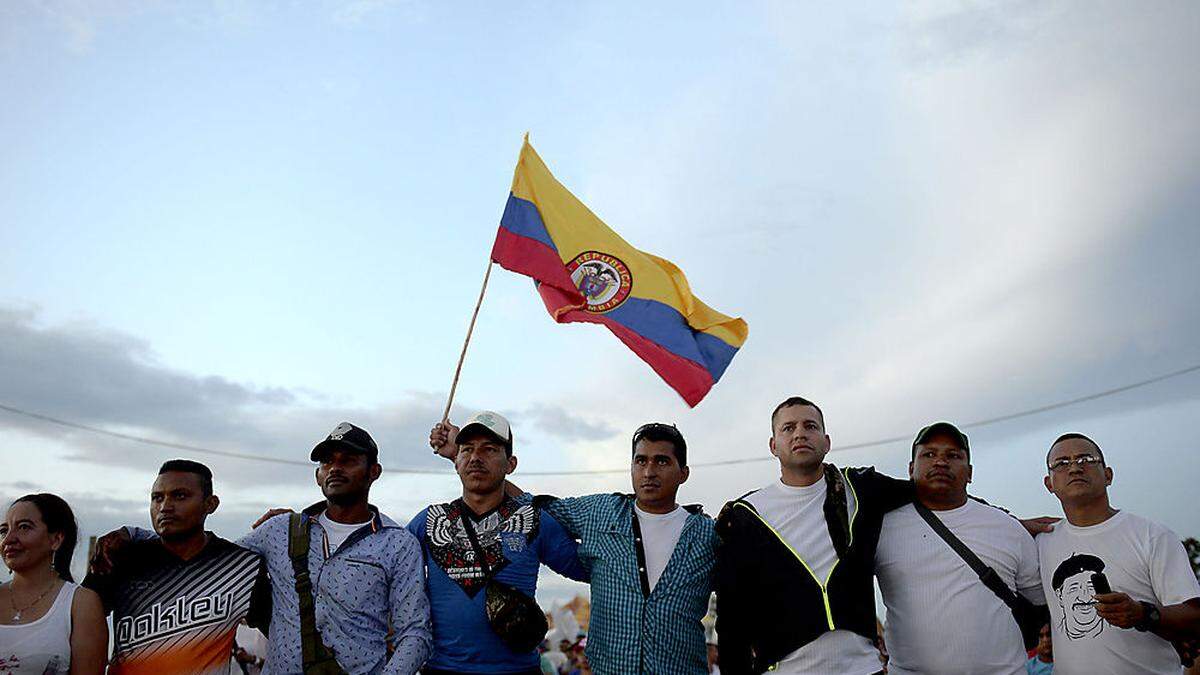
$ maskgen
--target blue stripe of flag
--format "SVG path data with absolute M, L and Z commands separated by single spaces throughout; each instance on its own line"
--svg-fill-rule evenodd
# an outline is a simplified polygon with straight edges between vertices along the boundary
M 722 376 L 737 351 L 735 347 L 712 335 L 693 330 L 679 311 L 659 301 L 630 296 L 617 307 L 603 314 L 607 318 L 611 319 L 661 346 L 677 356 L 690 360 L 705 367 L 712 377 L 714 384 Z

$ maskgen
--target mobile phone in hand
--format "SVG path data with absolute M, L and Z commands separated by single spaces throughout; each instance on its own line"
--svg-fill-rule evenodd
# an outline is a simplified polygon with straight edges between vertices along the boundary
M 1094 591 L 1097 594 L 1108 594 L 1113 592 L 1106 576 L 1101 572 L 1092 574 L 1091 579 Z

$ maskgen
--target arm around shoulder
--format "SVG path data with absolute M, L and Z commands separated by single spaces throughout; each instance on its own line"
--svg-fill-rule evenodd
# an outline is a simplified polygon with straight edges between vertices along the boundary
M 717 599 L 716 631 L 720 637 L 720 656 L 723 672 L 739 673 L 750 672 L 753 660 L 749 633 L 746 629 L 749 609 L 742 600 L 747 591 L 743 584 L 747 576 L 742 568 L 744 560 L 739 553 L 736 540 L 736 531 L 732 522 L 732 502 L 724 507 L 716 522 L 716 538 L 715 588 Z
M 883 512 L 891 511 L 911 503 L 915 497 L 915 489 L 911 480 L 897 478 L 881 473 L 872 466 L 849 470 L 852 476 L 857 475 L 857 481 L 868 487 Z
M 558 521 L 548 514 L 544 513 L 540 517 L 540 526 L 541 530 L 537 536 L 538 551 L 540 561 L 559 574 L 579 582 L 590 582 L 590 574 L 578 558 L 578 543 L 572 538 Z
M 270 542 L 274 536 L 278 536 L 277 530 L 282 529 L 286 530 L 290 512 L 276 514 L 258 524 L 235 542 L 240 546 L 261 555 L 266 555 Z
M 108 628 L 105 619 L 106 614 L 99 595 L 88 588 L 81 587 L 76 590 L 72 603 L 72 630 L 70 638 L 71 652 L 71 660 L 70 675 L 99 675 L 104 672 L 107 660 L 108 638 Z
M 588 522 L 597 507 L 609 500 L 621 499 L 619 495 L 605 494 L 593 494 L 577 497 L 566 497 L 562 498 L 545 495 L 540 495 L 533 498 L 534 505 L 550 514 L 572 538 L 580 539 L 585 536 Z

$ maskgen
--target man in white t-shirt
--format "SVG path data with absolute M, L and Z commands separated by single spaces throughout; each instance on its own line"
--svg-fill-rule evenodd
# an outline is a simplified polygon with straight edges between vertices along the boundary
M 890 653 L 889 673 L 937 675 L 1024 675 L 1026 655 L 1020 630 L 1010 609 L 909 504 L 886 514 L 875 558 L 875 569 L 887 610 L 885 639 Z M 909 472 L 914 483 L 916 499 L 1001 578 L 1005 584 L 1038 605 L 1045 605 L 1038 568 L 1037 546 L 1021 522 L 1001 510 L 968 497 L 967 486 L 973 478 L 968 437 L 950 423 L 939 422 L 923 428 L 914 439 Z
M 1190 658 L 1200 637 L 1200 585 L 1191 570 L 1181 539 L 1165 526 L 1111 507 L 1107 490 L 1114 477 L 1098 444 L 1082 434 L 1061 435 L 1049 449 L 1045 485 L 1061 502 L 1066 518 L 1050 533 L 1037 537 L 1043 587 L 1052 615 L 1055 672 L 1061 675 L 1151 673 L 1177 675 L 1181 669 L 1181 652 Z M 1106 582 L 1111 592 L 1098 592 Z
M 880 672 L 873 576 L 875 550 L 884 513 L 912 501 L 912 483 L 882 475 L 869 468 L 842 469 L 823 462 L 831 444 L 822 412 L 813 401 L 793 396 L 777 406 L 771 417 L 772 435 L 768 445 L 780 464 L 780 477 L 767 486 L 726 504 L 718 519 L 717 616 L 722 669 L 729 673 L 759 673 L 869 675 Z

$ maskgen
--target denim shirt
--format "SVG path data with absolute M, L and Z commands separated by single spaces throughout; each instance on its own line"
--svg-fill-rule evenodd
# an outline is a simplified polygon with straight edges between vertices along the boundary
M 596 675 L 622 675 L 628 673 L 652 673 L 656 675 L 707 675 L 707 652 L 701 619 L 706 615 L 714 580 L 716 539 L 713 520 L 695 507 L 684 507 L 690 512 L 668 563 L 649 595 L 644 594 L 639 566 L 634 525 L 633 494 L 598 494 L 557 500 L 539 497 L 535 500 L 572 535 L 581 539 L 578 555 L 591 574 L 591 614 L 586 655 Z
M 426 593 L 421 546 L 405 529 L 372 507 L 373 520 L 349 536 L 337 550 L 328 550 L 325 533 L 316 516 L 326 508 L 324 501 L 303 511 L 310 525 L 309 569 L 313 585 L 316 625 L 325 645 L 332 650 L 340 666 L 350 674 L 412 675 L 423 665 L 432 648 L 429 602 Z M 299 609 L 291 560 L 288 554 L 288 515 L 272 517 L 237 543 L 264 556 L 273 582 L 273 612 L 264 675 L 300 674 L 302 669 Z M 390 626 L 393 631 L 394 654 L 389 659 L 386 646 Z

